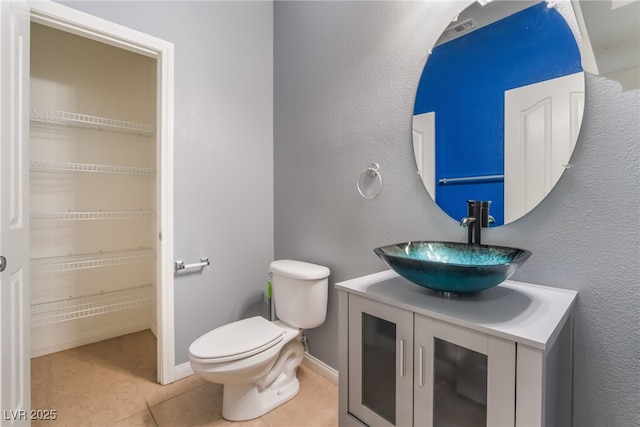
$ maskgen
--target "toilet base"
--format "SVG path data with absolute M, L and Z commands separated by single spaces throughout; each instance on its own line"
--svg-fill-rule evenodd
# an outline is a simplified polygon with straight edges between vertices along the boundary
M 249 384 L 225 384 L 223 394 L 222 417 L 230 421 L 243 421 L 259 417 L 293 398 L 298 394 L 300 387 L 298 379 L 294 377 L 286 384 L 276 389 L 267 389 L 260 391 L 255 385 Z

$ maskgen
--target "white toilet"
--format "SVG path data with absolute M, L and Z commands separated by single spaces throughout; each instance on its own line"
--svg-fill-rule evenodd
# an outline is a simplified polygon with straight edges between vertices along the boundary
M 191 366 L 194 372 L 205 380 L 224 385 L 222 415 L 226 420 L 241 421 L 259 417 L 296 396 L 299 390 L 299 383 L 295 371 L 304 358 L 304 349 L 300 339 L 302 330 L 319 326 L 326 320 L 329 269 L 323 266 L 292 260 L 279 260 L 271 263 L 269 270 L 272 274 L 273 296 L 275 303 L 275 311 L 279 320 L 270 321 L 258 316 L 234 322 L 210 331 L 194 341 L 189 348 Z

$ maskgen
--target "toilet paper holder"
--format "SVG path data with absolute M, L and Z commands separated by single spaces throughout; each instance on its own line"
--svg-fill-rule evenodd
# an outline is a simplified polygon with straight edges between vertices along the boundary
M 186 269 L 203 268 L 210 265 L 210 263 L 208 257 L 206 258 L 202 258 L 201 257 L 200 262 L 188 264 L 185 264 L 184 261 L 175 261 L 175 270 L 178 271 L 184 270 Z

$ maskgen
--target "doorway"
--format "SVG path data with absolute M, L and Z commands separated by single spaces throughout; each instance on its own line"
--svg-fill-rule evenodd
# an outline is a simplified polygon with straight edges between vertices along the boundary
M 111 52 L 118 57 L 114 61 L 130 59 L 139 64 L 139 81 L 123 81 L 119 94 L 131 91 L 125 84 L 134 85 L 144 80 L 145 66 L 148 73 L 146 84 L 150 86 L 137 92 L 147 96 L 141 103 L 152 104 L 147 113 L 136 105 L 130 110 L 136 112 L 131 120 L 123 120 L 110 112 L 119 114 L 129 100 L 105 102 L 107 114 L 87 114 L 83 111 L 70 111 L 81 116 L 80 138 L 93 131 L 93 135 L 103 134 L 95 144 L 99 144 L 106 138 L 112 144 L 117 133 L 116 141 L 122 147 L 120 152 L 103 151 L 110 159 L 106 161 L 63 162 L 80 169 L 97 168 L 102 171 L 89 175 L 96 176 L 106 169 L 106 175 L 116 176 L 121 184 L 107 184 L 99 198 L 103 204 L 105 192 L 116 192 L 115 199 L 122 199 L 124 194 L 120 189 L 134 185 L 150 185 L 140 176 L 154 176 L 147 195 L 149 199 L 148 208 L 119 206 L 103 208 L 97 211 L 74 209 L 80 216 L 98 216 L 100 222 L 133 220 L 133 227 L 145 227 L 149 233 L 149 244 L 136 245 L 133 241 L 123 255 L 120 250 L 100 252 L 115 252 L 115 257 L 108 255 L 97 260 L 91 259 L 90 264 L 105 264 L 105 268 L 124 259 L 155 264 L 152 268 L 153 286 L 149 288 L 146 280 L 103 290 L 100 294 L 114 292 L 112 308 L 125 308 L 134 301 L 149 302 L 153 309 L 151 326 L 158 338 L 158 382 L 163 385 L 174 381 L 173 307 L 173 69 L 173 44 L 52 2 L 30 2 L 30 19 L 33 27 L 41 26 L 50 31 L 57 31 L 77 41 L 78 46 L 101 44 L 106 55 Z M 151 149 L 125 148 L 139 143 L 135 139 L 150 139 Z M 86 87 L 90 87 L 99 76 L 85 75 Z M 116 74 L 119 67 L 116 61 L 105 74 Z M 86 122 L 99 122 L 97 130 L 87 129 Z M 150 216 L 151 224 L 139 224 Z M 115 89 L 113 84 L 102 92 L 109 92 Z M 110 59 L 101 58 L 104 65 L 110 63 Z M 130 160 L 132 156 L 141 157 L 145 160 Z M 119 72 L 124 76 L 129 74 L 129 69 Z M 83 105 L 81 101 L 72 101 L 72 105 Z M 134 193 L 128 197 L 136 200 L 139 196 Z M 30 105 L 32 113 L 38 106 Z M 76 99 L 82 100 L 82 94 L 77 94 Z M 79 77 L 82 71 L 75 70 Z M 102 230 L 109 235 L 109 230 Z
M 11 348 L 10 354 L 3 355 L 1 362 L 2 394 L 0 399 L 5 412 L 11 415 L 10 424 L 22 424 L 30 406 L 30 388 L 31 326 L 31 317 L 31 270 L 43 268 L 45 275 L 78 263 L 95 262 L 78 256 L 85 253 L 82 248 L 69 259 L 62 260 L 56 255 L 58 263 L 30 261 L 30 225 L 36 221 L 73 222 L 86 221 L 79 217 L 95 215 L 103 217 L 94 221 L 111 221 L 109 215 L 139 215 L 144 218 L 121 218 L 115 221 L 147 221 L 149 248 L 143 248 L 153 279 L 152 287 L 141 283 L 143 304 L 156 308 L 151 316 L 157 338 L 157 380 L 161 385 L 174 382 L 173 240 L 173 44 L 52 2 L 28 2 L 21 0 L 3 2 L 0 15 L 2 35 L 2 79 L 0 87 L 4 100 L 0 111 L 3 149 L 0 166 L 0 180 L 3 195 L 0 235 L 0 249 L 8 267 L 2 274 L 2 316 L 1 329 L 3 350 Z M 150 209 L 144 208 L 142 213 L 116 206 L 92 208 L 74 206 L 35 212 L 30 209 L 31 197 L 29 189 L 34 171 L 56 176 L 53 186 L 58 189 L 84 185 L 95 178 L 77 180 L 74 184 L 62 175 L 90 172 L 83 170 L 51 171 L 61 168 L 81 169 L 96 166 L 122 167 L 120 163 L 77 160 L 48 159 L 47 164 L 35 163 L 30 154 L 30 122 L 48 120 L 42 117 L 59 119 L 62 113 L 76 113 L 83 123 L 95 122 L 95 118 L 108 119 L 96 127 L 80 125 L 71 139 L 84 137 L 87 133 L 110 132 L 99 127 L 114 124 L 110 115 L 89 114 L 85 111 L 63 111 L 50 107 L 34 113 L 29 101 L 30 31 L 31 24 L 116 48 L 124 52 L 146 58 L 147 63 L 153 64 L 154 78 L 150 92 L 154 98 L 151 113 L 153 132 L 143 128 L 124 138 L 140 138 L 139 133 L 147 133 L 153 150 L 146 153 L 152 157 L 150 167 L 124 166 L 131 169 L 153 169 L 153 179 L 149 186 Z M 96 296 L 103 299 L 105 293 L 120 292 L 120 303 L 110 304 L 113 309 L 134 299 L 128 292 L 137 286 L 126 286 L 122 288 L 99 289 Z M 46 315 L 37 320 L 49 322 L 76 315 L 68 311 L 60 317 Z M 117 126 L 139 123 L 141 121 L 115 119 Z M 69 131 L 65 123 L 54 134 L 57 141 L 59 133 Z M 110 264 L 115 257 L 103 256 L 99 262 Z M 90 298 L 96 293 L 91 293 L 71 298 Z M 82 196 L 76 199 L 85 201 L 91 197 Z M 53 257 L 39 254 L 38 259 Z M 80 238 L 73 244 L 83 245 Z M 44 217 L 53 213 L 51 220 Z M 64 121 L 70 116 L 62 114 Z

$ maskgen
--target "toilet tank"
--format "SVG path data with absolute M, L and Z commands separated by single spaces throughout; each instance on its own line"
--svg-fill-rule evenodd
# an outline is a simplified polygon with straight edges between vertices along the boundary
M 269 270 L 272 274 L 273 297 L 275 302 L 275 312 L 280 320 L 294 327 L 303 329 L 314 328 L 324 323 L 326 317 L 328 293 L 328 278 L 330 271 L 327 267 L 300 261 L 290 260 L 278 260 L 271 263 Z

